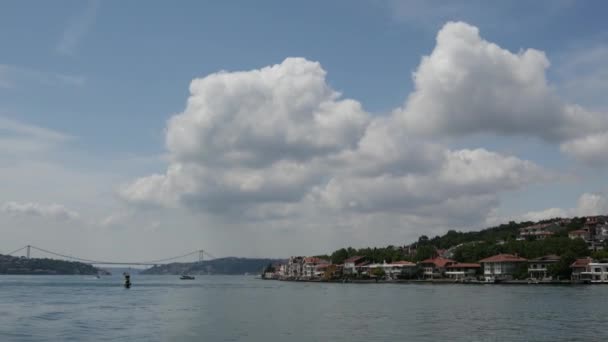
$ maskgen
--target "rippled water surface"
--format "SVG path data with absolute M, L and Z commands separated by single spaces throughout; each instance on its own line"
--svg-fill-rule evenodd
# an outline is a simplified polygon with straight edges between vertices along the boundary
M 608 341 L 608 286 L 502 286 L 480 285 L 340 284 L 293 283 L 257 280 L 250 277 L 232 276 L 201 276 L 192 281 L 182 281 L 172 276 L 134 276 L 132 289 L 121 288 L 121 277 L 96 278 L 77 276 L 0 276 L 0 341 L 295 341 L 575 341 Z

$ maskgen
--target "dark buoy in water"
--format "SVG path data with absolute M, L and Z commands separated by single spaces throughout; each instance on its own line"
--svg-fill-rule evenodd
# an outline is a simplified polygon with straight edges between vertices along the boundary
M 129 288 L 131 287 L 130 275 L 127 273 L 123 273 L 125 281 L 124 283 L 124 287 L 128 289 Z

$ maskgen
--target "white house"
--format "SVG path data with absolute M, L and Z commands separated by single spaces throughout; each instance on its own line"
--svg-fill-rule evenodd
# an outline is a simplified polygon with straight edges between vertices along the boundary
M 354 256 L 344 260 L 343 266 L 343 270 L 344 274 L 357 274 L 357 265 L 362 263 L 365 261 L 365 257 L 361 256 Z
M 608 262 L 591 262 L 587 264 L 586 270 L 580 273 L 580 279 L 584 281 L 588 281 L 592 283 L 608 283 Z
M 481 265 L 477 263 L 456 263 L 446 266 L 446 270 L 445 274 L 448 278 L 457 279 L 466 279 L 475 278 L 477 274 L 481 267 Z
M 328 265 L 329 261 L 320 258 L 314 257 L 308 257 L 303 259 L 303 269 L 302 276 L 308 278 L 315 278 L 320 276 L 320 271 L 318 266 L 324 265 Z
M 387 277 L 394 279 L 401 275 L 408 274 L 412 274 L 416 268 L 416 264 L 408 261 L 395 261 L 397 262 L 388 263 L 384 262 L 380 264 L 380 263 L 369 264 L 364 266 L 362 266 L 365 274 L 371 274 L 371 270 L 378 268 L 382 269 Z
M 423 272 L 424 278 L 432 279 L 433 278 L 441 278 L 445 275 L 446 267 L 455 263 L 457 263 L 453 260 L 441 257 L 436 257 L 438 258 L 427 259 L 420 262 L 421 267 L 423 268 Z
M 552 278 L 548 274 L 548 266 L 555 264 L 560 261 L 560 257 L 556 255 L 547 255 L 538 258 L 530 259 L 528 262 L 528 271 L 530 278 L 542 280 Z
M 483 267 L 485 282 L 493 282 L 503 280 L 511 280 L 518 266 L 527 261 L 525 258 L 522 258 L 515 255 L 507 254 L 500 254 L 480 260 L 479 262 Z

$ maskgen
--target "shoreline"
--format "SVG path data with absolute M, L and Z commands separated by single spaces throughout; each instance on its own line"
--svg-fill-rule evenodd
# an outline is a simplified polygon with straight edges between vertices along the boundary
M 277 279 L 257 278 L 263 280 L 286 282 L 324 283 L 347 284 L 414 284 L 437 285 L 517 285 L 521 286 L 523 285 L 536 286 L 540 285 L 561 286 L 599 285 L 608 285 L 608 283 L 575 282 L 569 280 L 565 281 L 546 281 L 532 282 L 525 280 L 512 280 L 496 282 L 488 282 L 476 280 L 468 281 L 456 281 L 449 279 L 445 279 L 425 280 L 421 279 L 403 280 L 379 280 L 377 281 L 373 279 L 352 279 L 347 281 L 341 280 L 300 279 Z

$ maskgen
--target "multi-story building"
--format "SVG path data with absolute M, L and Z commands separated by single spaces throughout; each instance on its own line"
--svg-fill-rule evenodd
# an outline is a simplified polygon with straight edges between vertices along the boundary
M 580 272 L 580 280 L 585 281 L 592 283 L 608 283 L 608 262 L 596 262 L 595 261 L 587 263 L 585 271 Z
M 346 274 L 353 275 L 358 273 L 357 269 L 357 265 L 364 263 L 366 260 L 366 258 L 362 256 L 354 256 L 344 260 L 343 266 L 343 270 L 344 274 Z
M 528 273 L 531 278 L 540 280 L 552 278 L 548 274 L 548 266 L 555 264 L 560 261 L 560 257 L 556 255 L 547 255 L 541 257 L 528 260 Z
M 486 282 L 493 282 L 513 279 L 513 276 L 519 266 L 527 261 L 527 260 L 516 255 L 508 254 L 500 254 L 480 260 L 479 263 L 483 266 L 484 278 Z
M 443 278 L 445 275 L 446 267 L 455 263 L 454 260 L 441 257 L 435 257 L 437 258 L 428 259 L 424 260 L 419 263 L 421 268 L 423 269 L 423 275 L 425 279 Z
M 554 235 L 555 231 L 562 228 L 556 223 L 546 223 L 544 224 L 537 224 L 525 227 L 519 229 L 519 233 L 518 240 L 535 239 L 541 240 L 550 237 Z
M 302 268 L 302 276 L 306 278 L 316 278 L 321 276 L 323 272 L 319 266 L 326 266 L 330 264 L 329 261 L 316 257 L 307 257 L 303 259 Z
M 462 280 L 463 279 L 471 279 L 475 278 L 481 267 L 481 265 L 477 263 L 453 263 L 455 264 L 447 265 L 445 275 L 449 278 Z

